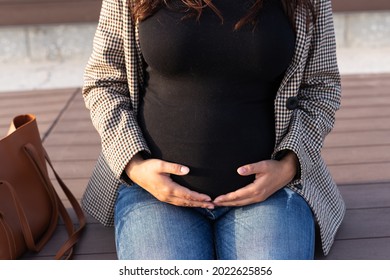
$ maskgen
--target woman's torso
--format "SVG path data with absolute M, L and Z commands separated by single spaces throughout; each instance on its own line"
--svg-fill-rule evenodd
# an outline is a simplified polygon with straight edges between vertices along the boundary
M 219 0 L 213 2 L 222 13 L 224 20 L 223 25 L 216 14 L 206 7 L 198 22 L 193 18 L 182 20 L 183 13 L 165 8 L 139 24 L 139 35 L 142 53 L 147 64 L 147 82 L 139 116 L 140 125 L 153 157 L 190 166 L 191 172 L 184 177 L 172 176 L 174 180 L 187 187 L 214 197 L 237 189 L 253 181 L 253 176 L 243 177 L 237 174 L 236 169 L 242 165 L 270 158 L 274 145 L 274 98 L 285 70 L 290 63 L 294 50 L 295 36 L 289 21 L 282 8 L 280 0 L 266 0 L 256 26 L 248 25 L 234 32 L 232 27 L 247 11 L 249 1 Z

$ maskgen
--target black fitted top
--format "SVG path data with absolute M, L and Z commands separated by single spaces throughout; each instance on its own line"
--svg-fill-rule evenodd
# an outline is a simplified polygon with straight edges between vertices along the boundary
M 179 9 L 181 1 L 173 0 L 170 8 L 164 7 L 152 16 L 141 22 L 139 26 L 139 37 L 142 51 L 147 67 L 147 79 L 139 117 L 139 123 L 152 153 L 152 157 L 183 164 L 190 168 L 190 173 L 185 176 L 172 176 L 173 179 L 182 185 L 199 192 L 208 194 L 213 198 L 245 186 L 254 180 L 254 176 L 242 177 L 237 172 L 237 168 L 243 165 L 270 158 L 274 148 L 275 135 L 274 120 L 274 99 L 282 78 L 293 56 L 295 40 L 295 34 L 288 18 L 284 12 L 280 0 L 266 0 L 256 25 L 247 25 L 237 31 L 233 31 L 233 26 L 247 11 L 251 0 L 213 0 L 214 5 L 222 12 L 224 24 L 211 9 L 205 8 L 198 22 L 194 17 L 183 19 L 184 13 Z

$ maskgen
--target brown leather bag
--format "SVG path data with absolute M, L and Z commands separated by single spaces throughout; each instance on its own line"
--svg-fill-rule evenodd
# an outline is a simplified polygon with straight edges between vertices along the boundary
M 7 136 L 0 140 L 0 259 L 15 259 L 20 257 L 29 250 L 39 252 L 50 239 L 57 227 L 59 215 L 63 220 L 70 238 L 62 245 L 56 255 L 56 259 L 69 259 L 72 255 L 74 246 L 77 242 L 86 223 L 84 214 L 78 202 L 53 168 L 52 164 L 42 144 L 35 116 L 31 115 L 21 115 L 14 118 Z M 49 177 L 46 161 L 52 169 L 59 184 L 69 200 L 79 220 L 79 228 L 75 229 L 72 220 L 54 188 Z

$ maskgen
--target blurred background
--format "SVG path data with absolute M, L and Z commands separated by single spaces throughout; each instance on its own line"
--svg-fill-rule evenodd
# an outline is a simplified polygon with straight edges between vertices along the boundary
M 48 88 L 77 87 L 82 86 L 83 71 L 92 49 L 92 42 L 99 15 L 102 0 L 0 0 L 0 91 L 6 91 Z M 342 74 L 373 73 L 390 73 L 390 0 L 333 0 L 334 18 L 337 37 L 339 66 Z

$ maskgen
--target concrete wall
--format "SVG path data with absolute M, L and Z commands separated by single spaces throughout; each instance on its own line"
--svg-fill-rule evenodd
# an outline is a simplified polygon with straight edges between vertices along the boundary
M 28 87 L 37 88 L 59 86 L 81 86 L 83 71 L 92 49 L 92 42 L 97 23 L 83 24 L 40 25 L 32 26 L 6 26 L 0 27 L 0 91 L 11 90 L 15 87 L 12 83 L 20 74 L 23 69 L 28 73 L 19 83 L 18 88 Z M 341 72 L 345 74 L 363 72 L 390 72 L 390 11 L 383 12 L 349 13 L 335 13 L 334 17 L 335 23 L 339 62 Z M 65 79 L 63 73 L 67 74 Z
M 89 56 L 92 49 L 92 42 L 94 33 L 96 28 L 96 24 L 68 24 L 66 25 L 48 25 L 26 26 L 13 26 L 0 28 L 0 63 L 29 62 L 55 61 L 62 62 L 69 60 L 84 59 Z
M 91 24 L 38 25 L 36 26 L 20 26 L 0 27 L 0 63 L 8 63 L 18 61 L 30 62 L 51 61 L 62 61 L 84 58 L 88 57 L 91 51 L 93 35 L 96 27 L 95 23 Z M 352 13 L 336 13 L 334 16 L 338 48 L 385 48 L 390 47 L 390 11 L 388 12 Z
M 334 16 L 335 25 L 338 47 L 343 48 L 354 48 L 358 47 L 363 48 L 375 48 L 390 47 L 390 12 L 372 12 L 370 13 L 336 13 Z
M 367 73 L 390 72 L 390 11 L 385 11 L 381 12 L 353 13 L 336 13 L 334 16 L 340 71 L 345 74 L 361 73 Z
M 94 34 L 96 27 L 96 23 L 91 24 L 75 24 L 53 25 L 21 26 L 0 27 L 0 92 L 9 91 L 31 89 L 76 87 L 80 87 L 83 83 L 83 75 L 84 69 L 92 50 L 92 43 Z

